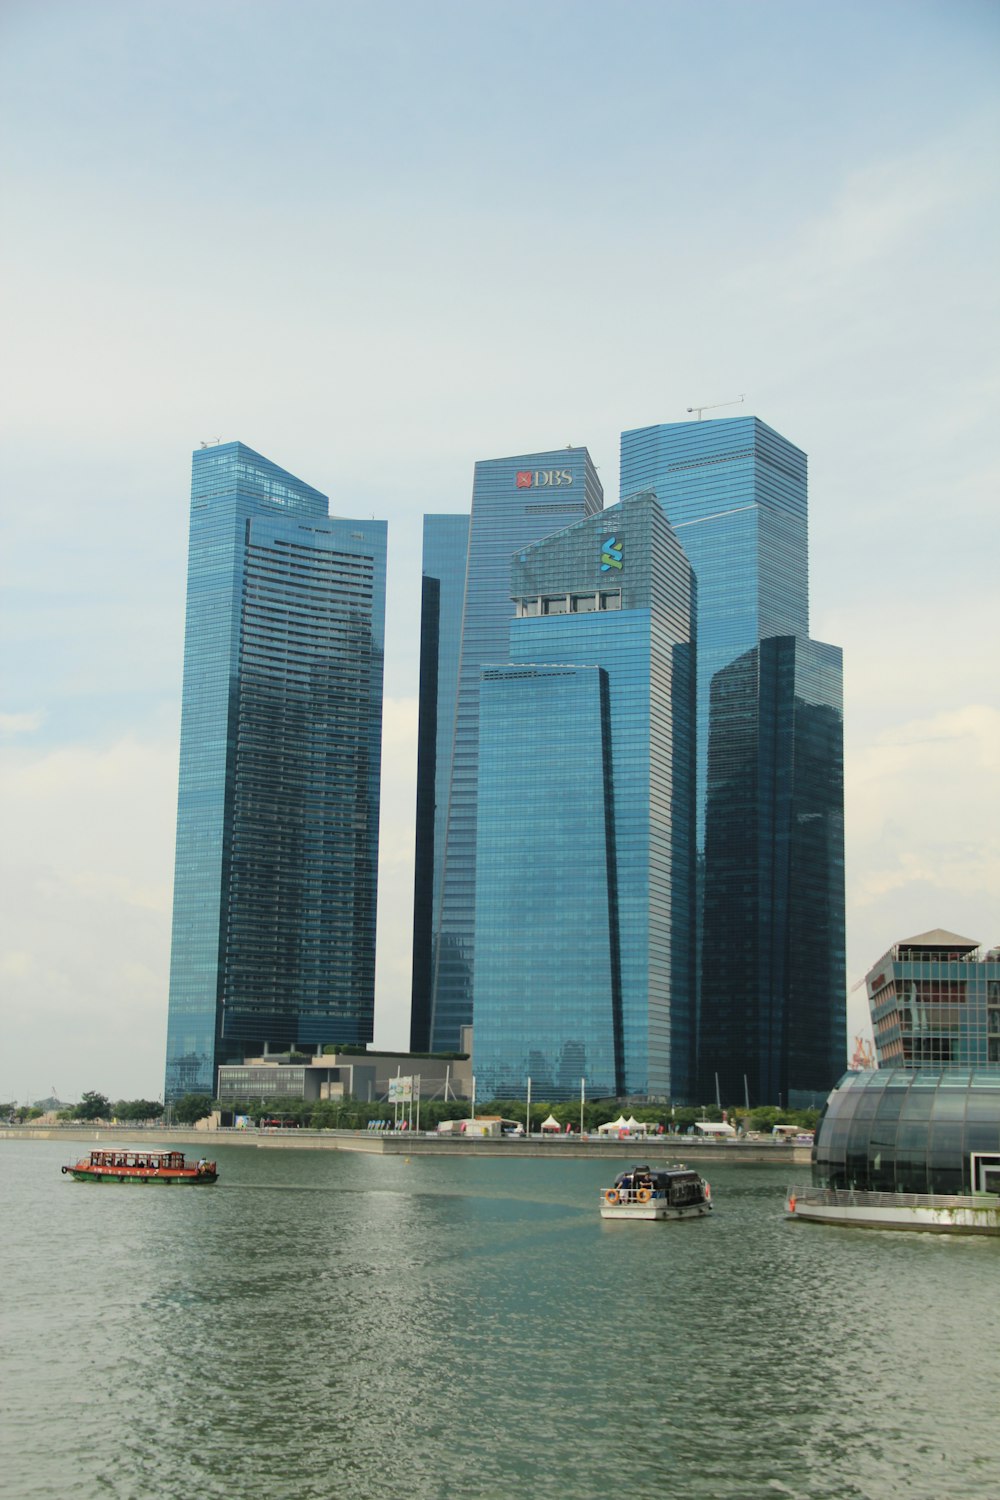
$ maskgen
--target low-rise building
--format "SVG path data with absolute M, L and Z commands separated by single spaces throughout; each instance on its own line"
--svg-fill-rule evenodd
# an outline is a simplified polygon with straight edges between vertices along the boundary
M 1000 948 L 983 952 L 978 941 L 939 928 L 897 942 L 873 967 L 866 978 L 878 1068 L 939 1069 L 951 1067 L 981 1068 L 1000 1064 Z
M 370 1102 L 389 1098 L 391 1088 L 398 1099 L 410 1098 L 407 1082 L 414 1097 L 428 1099 L 472 1097 L 471 1061 L 468 1056 L 421 1056 L 400 1052 L 365 1051 L 313 1055 L 267 1053 L 239 1064 L 223 1065 L 218 1069 L 218 1098 L 221 1104 L 252 1100 L 295 1099 L 310 1101 L 353 1099 Z

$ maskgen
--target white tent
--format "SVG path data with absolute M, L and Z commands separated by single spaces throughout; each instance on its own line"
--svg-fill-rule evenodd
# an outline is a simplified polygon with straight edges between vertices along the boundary
M 614 1132 L 620 1132 L 629 1130 L 629 1122 L 625 1120 L 624 1116 L 619 1116 L 618 1120 L 600 1125 L 598 1128 L 598 1134 L 608 1134 Z
M 697 1121 L 695 1125 L 695 1130 L 707 1136 L 732 1137 L 737 1134 L 735 1128 L 730 1124 L 723 1122 Z
M 540 1127 L 541 1131 L 561 1131 L 562 1128 L 558 1121 L 551 1114 L 542 1123 Z
M 631 1131 L 644 1134 L 648 1132 L 649 1128 L 647 1123 L 638 1121 L 631 1115 L 626 1123 L 627 1128 Z

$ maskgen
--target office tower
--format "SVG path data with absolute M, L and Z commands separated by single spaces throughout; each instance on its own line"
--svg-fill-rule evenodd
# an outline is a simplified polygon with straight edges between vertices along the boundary
M 268 1050 L 315 1049 L 320 1043 L 364 1043 L 372 1038 L 385 592 L 386 523 L 330 519 L 325 496 L 238 442 L 196 451 L 193 468 L 166 1080 L 167 1100 L 191 1090 L 215 1094 L 217 1066 Z
M 476 463 L 473 490 L 456 706 L 450 742 L 437 746 L 436 783 L 448 786 L 443 854 L 438 841 L 433 860 L 440 884 L 434 889 L 430 996 L 426 1002 L 416 1001 L 429 1015 L 430 1046 L 435 1050 L 460 1050 L 462 1028 L 473 1022 L 473 1000 L 479 690 L 482 665 L 507 659 L 510 614 L 510 554 L 564 526 L 569 520 L 602 510 L 603 490 L 586 448 L 580 446 Z M 425 852 L 418 846 L 417 866 L 426 865 Z M 440 705 L 443 721 L 447 724 L 447 705 Z
M 1000 946 L 983 951 L 977 941 L 943 929 L 935 929 L 895 943 L 865 977 L 879 1067 L 937 1072 L 942 1069 L 995 1069 L 1000 1062 Z
M 451 763 L 451 747 L 454 734 L 470 517 L 459 513 L 424 516 L 418 727 L 416 821 L 410 1047 L 415 1051 L 428 1051 L 431 1043 L 431 996 L 433 973 L 433 939 L 440 896 Z
M 821 1103 L 831 1085 L 831 1069 L 844 1068 L 846 1026 L 843 819 L 842 667 L 840 648 L 792 636 L 767 638 L 714 676 L 710 691 L 701 996 L 703 1010 L 702 1071 L 707 1096 L 735 1102 L 749 1097 L 787 1105 Z
M 483 667 L 480 707 L 476 900 L 474 1066 L 481 1097 L 525 1097 L 529 1076 L 535 1097 L 562 1099 L 579 1096 L 583 1079 L 588 1095 L 684 1098 L 690 1093 L 693 1057 L 694 713 L 694 605 L 691 569 L 654 495 L 638 495 L 520 551 L 513 564 L 509 664 Z
M 751 1079 L 787 1081 L 786 1095 L 831 1087 L 842 1072 L 846 1041 L 839 659 L 832 648 L 818 648 L 808 667 L 807 469 L 805 454 L 757 418 L 656 425 L 622 433 L 622 491 L 646 488 L 655 491 L 694 569 L 698 592 L 697 755 L 699 1097 L 706 1102 L 725 1086 L 730 1103 L 747 1098 Z M 765 747 L 776 745 L 767 722 L 768 677 L 778 658 L 756 653 L 761 641 L 793 637 L 795 715 L 801 686 L 804 706 L 827 710 L 815 773 L 828 783 L 821 838 L 791 840 L 777 821 L 788 804 L 768 790 L 777 772 Z M 790 989 L 790 961 L 776 962 L 774 953 L 787 953 L 807 909 L 816 910 L 821 890 L 831 892 L 828 919 L 814 935 L 811 953 L 814 988 L 807 1008 Z M 744 793 L 751 773 L 761 788 L 752 827 L 720 809 L 736 805 L 737 791 L 725 792 L 726 744 L 735 734 L 754 767 L 742 769 Z M 774 889 L 788 889 L 788 903 L 769 910 L 773 890 L 744 840 L 802 859 L 811 847 L 809 868 L 797 867 L 796 877 L 774 871 Z M 755 952 L 731 963 L 752 990 L 720 997 L 719 957 L 737 930 Z M 731 691 L 745 691 L 749 673 L 754 685 L 742 728 L 733 721 Z M 827 1048 L 820 1085 L 812 1063 L 804 1076 L 788 1071 L 782 1060 L 814 1058 Z M 713 779 L 716 824 L 709 849 L 710 761 L 716 745 Z M 749 1018 L 733 1031 L 734 1008 L 744 1005 Z M 807 682 L 823 680 L 815 704 Z M 743 884 L 726 872 L 742 864 Z M 778 1103 L 776 1098 L 753 1095 L 752 1103 Z M 723 720 L 713 727 L 713 704 Z M 797 715 L 800 729 L 810 715 Z M 809 1043 L 801 1030 L 813 1027 Z

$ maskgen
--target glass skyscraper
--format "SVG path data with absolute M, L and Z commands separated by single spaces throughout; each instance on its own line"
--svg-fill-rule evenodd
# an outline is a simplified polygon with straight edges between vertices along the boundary
M 460 513 L 424 516 L 421 616 L 412 982 L 410 1046 L 417 1052 L 431 1049 L 431 995 L 433 975 L 433 936 L 438 920 L 455 721 L 469 535 L 469 517 Z
M 582 1079 L 589 1095 L 687 1097 L 693 1062 L 694 704 L 694 602 L 690 567 L 654 496 L 639 494 L 519 552 L 513 564 L 509 664 L 483 667 L 480 706 L 476 885 L 474 1068 L 482 1097 L 525 1097 L 529 1076 L 535 1096 L 561 1100 L 579 1095 Z
M 425 814 L 418 828 L 417 870 L 434 869 L 429 993 L 414 991 L 414 1015 L 425 1017 L 432 1050 L 458 1050 L 462 1028 L 473 1022 L 474 935 L 476 874 L 476 823 L 480 673 L 484 664 L 506 660 L 511 615 L 510 562 L 512 553 L 564 526 L 568 521 L 601 511 L 604 493 L 587 449 L 579 446 L 476 463 L 469 529 L 457 688 L 453 717 L 440 688 L 432 719 L 424 717 L 420 733 L 433 721 L 437 740 L 434 779 L 438 792 L 434 856 L 427 856 L 424 840 L 431 821 Z M 418 800 L 427 794 L 431 774 L 424 760 L 426 779 L 418 785 Z M 419 968 L 415 951 L 415 987 L 427 973 L 426 959 Z M 414 1021 L 414 1040 L 423 1036 L 423 1025 Z M 461 566 L 460 551 L 453 553 L 449 566 Z M 447 786 L 447 803 L 442 812 L 440 794 Z M 425 572 L 434 577 L 433 563 L 426 563 Z
M 372 1038 L 385 594 L 386 523 L 330 519 L 325 496 L 238 442 L 196 451 L 193 469 L 165 1098 L 191 1091 L 215 1094 L 217 1065 L 265 1050 L 367 1041 Z
M 756 417 L 649 426 L 622 434 L 621 477 L 623 493 L 644 487 L 655 491 L 695 571 L 698 596 L 697 729 L 697 841 L 699 856 L 699 1096 L 706 1101 L 725 1085 L 728 1100 L 741 1099 L 754 1079 L 754 1103 L 779 1103 L 773 1091 L 807 1093 L 832 1086 L 843 1070 L 846 1045 L 843 873 L 842 720 L 839 653 L 808 638 L 807 463 L 802 452 Z M 791 980 L 803 923 L 818 916 L 825 900 L 826 917 L 811 932 L 809 993 Z M 795 827 L 785 822 L 808 781 L 825 785 Z M 810 769 L 780 759 L 793 743 L 815 758 Z M 753 949 L 736 956 L 730 951 L 736 934 Z M 732 786 L 725 783 L 738 755 L 744 758 Z M 752 850 L 773 852 L 761 866 Z M 761 644 L 781 639 L 794 643 L 781 648 Z M 794 772 L 798 789 L 785 783 Z
M 830 1066 L 843 1066 L 846 1028 L 841 653 L 838 647 L 790 636 L 770 637 L 717 673 L 712 682 L 709 728 L 701 995 L 704 1022 L 701 1039 L 703 1093 L 733 1102 L 744 1097 L 795 1106 L 821 1102 L 830 1086 Z

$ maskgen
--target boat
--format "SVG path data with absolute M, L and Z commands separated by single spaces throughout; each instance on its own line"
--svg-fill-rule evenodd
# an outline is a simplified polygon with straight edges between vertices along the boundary
M 619 1174 L 613 1186 L 602 1190 L 600 1197 L 601 1218 L 632 1220 L 676 1220 L 703 1216 L 712 1212 L 710 1185 L 697 1172 L 678 1163 L 666 1168 L 653 1169 L 648 1165 L 636 1165 Z
M 140 1149 L 107 1148 L 92 1151 L 74 1164 L 62 1166 L 62 1174 L 71 1176 L 75 1181 L 175 1185 L 213 1185 L 218 1179 L 216 1163 L 203 1158 L 193 1165 L 187 1164 L 183 1152 Z

